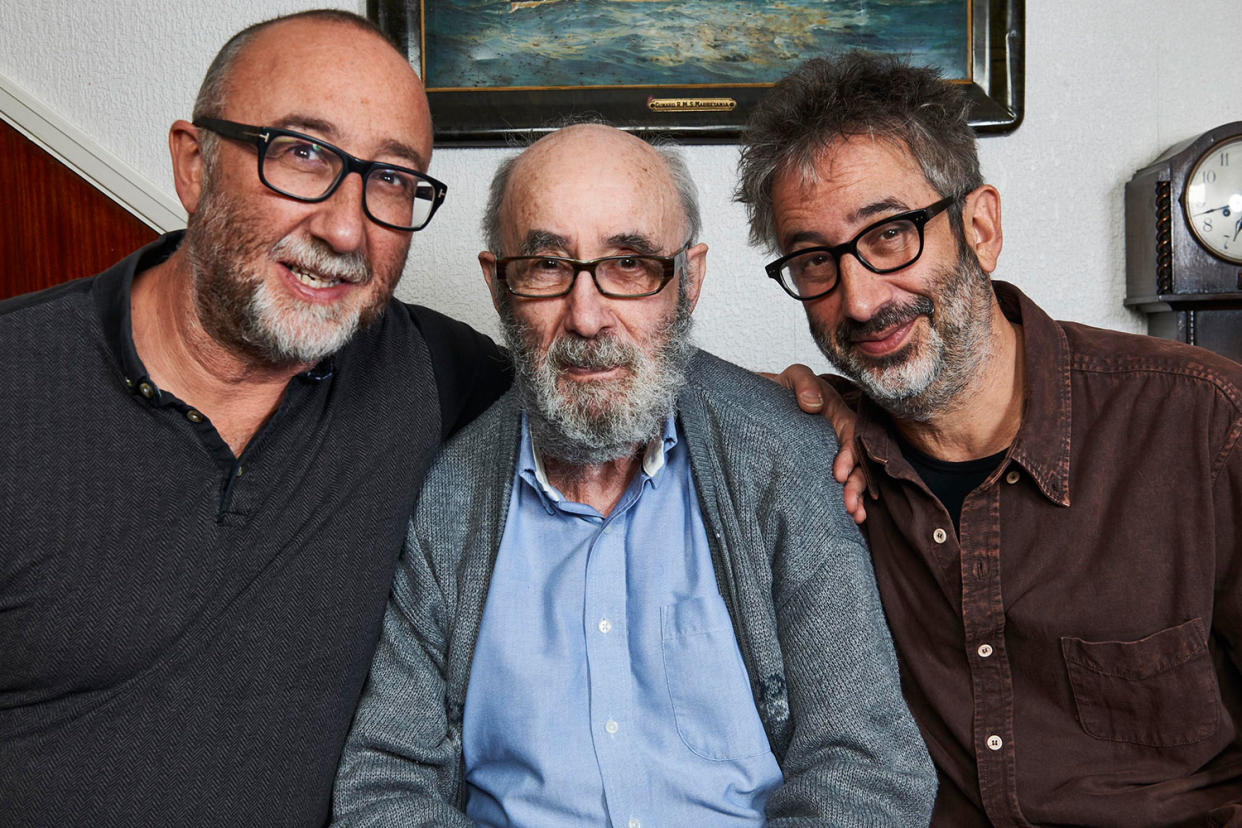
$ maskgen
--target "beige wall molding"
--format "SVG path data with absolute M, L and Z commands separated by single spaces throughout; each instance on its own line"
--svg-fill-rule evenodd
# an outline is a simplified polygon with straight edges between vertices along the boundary
M 185 214 L 180 205 L 163 194 L 135 170 L 11 82 L 8 78 L 0 73 L 0 117 L 150 227 L 162 233 L 185 226 Z

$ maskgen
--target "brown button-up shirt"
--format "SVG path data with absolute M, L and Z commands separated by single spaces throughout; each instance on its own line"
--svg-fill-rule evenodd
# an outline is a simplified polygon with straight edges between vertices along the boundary
M 864 399 L 856 434 L 871 495 L 865 529 L 902 669 L 903 688 L 941 777 L 933 825 L 1242 825 L 1242 752 L 1236 726 L 1242 711 L 1242 532 L 1242 365 L 1172 342 L 1053 321 L 1012 286 L 997 282 L 994 286 L 1007 317 L 1023 326 L 1026 386 L 1022 425 L 1003 462 L 963 503 L 959 539 L 949 516 L 899 452 L 886 414 Z

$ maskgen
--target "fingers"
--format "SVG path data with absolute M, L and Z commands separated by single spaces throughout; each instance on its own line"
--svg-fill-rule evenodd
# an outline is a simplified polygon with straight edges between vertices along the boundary
M 807 413 L 819 413 L 823 407 L 825 390 L 831 392 L 831 388 L 807 366 L 803 364 L 793 364 L 777 375 L 766 373 L 761 374 L 771 380 L 794 392 L 800 408 Z
M 854 435 L 857 415 L 831 386 L 824 382 L 821 396 L 823 403 L 823 415 L 831 424 L 836 434 L 840 449 L 834 465 L 834 475 L 839 482 L 845 483 L 845 477 L 858 462 L 854 452 Z
M 866 513 L 863 495 L 866 489 L 865 480 L 861 467 L 855 466 L 844 481 L 843 492 L 843 500 L 846 512 L 852 517 L 856 524 L 862 524 L 866 518 Z
M 863 496 L 866 490 L 866 481 L 855 450 L 854 435 L 857 416 L 834 389 L 828 387 L 825 394 L 823 416 L 830 421 L 837 436 L 839 447 L 832 468 L 834 479 L 843 485 L 843 501 L 846 510 L 858 525 L 867 519 Z
M 850 437 L 841 444 L 833 465 L 833 477 L 843 485 L 843 500 L 845 508 L 857 524 L 863 523 L 866 518 L 864 495 L 866 488 L 865 475 L 857 461 L 852 436 L 853 429 L 852 422 L 849 428 Z
M 832 470 L 834 479 L 841 484 L 846 484 L 857 466 L 852 440 L 843 443 L 838 437 L 839 447 L 838 452 L 834 461 Z

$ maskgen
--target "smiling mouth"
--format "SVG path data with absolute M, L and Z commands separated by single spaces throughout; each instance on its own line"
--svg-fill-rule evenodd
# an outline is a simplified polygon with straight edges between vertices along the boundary
M 334 287 L 348 281 L 333 275 L 315 272 L 290 262 L 283 262 L 286 268 L 298 282 L 312 289 L 325 289 Z
M 864 352 L 873 355 L 881 355 L 897 348 L 904 340 L 912 327 L 919 317 L 915 316 L 899 324 L 879 331 L 851 337 L 852 344 Z
M 853 349 L 872 359 L 889 359 L 902 352 L 910 343 L 915 325 L 920 317 L 926 317 L 931 326 L 935 308 L 929 299 L 920 296 L 905 304 L 891 304 L 882 308 L 869 320 L 865 322 L 846 320 L 838 327 L 835 338 L 839 347 L 843 350 Z

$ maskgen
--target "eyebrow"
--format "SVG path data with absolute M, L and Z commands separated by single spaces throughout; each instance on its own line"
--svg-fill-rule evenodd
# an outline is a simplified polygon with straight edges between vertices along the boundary
M 519 254 L 529 256 L 538 254 L 549 249 L 563 251 L 568 248 L 568 240 L 564 237 L 549 231 L 536 229 L 528 231 L 519 248 Z
M 561 235 L 547 230 L 533 229 L 527 233 L 520 246 L 520 255 L 537 255 L 544 251 L 552 250 L 565 251 L 569 249 L 569 240 Z M 608 237 L 605 241 L 608 247 L 630 250 L 639 255 L 658 255 L 659 247 L 648 236 L 635 232 L 618 234 Z
M 829 242 L 821 233 L 807 230 L 795 233 L 784 238 L 781 246 L 783 250 L 789 250 L 796 245 L 806 242 L 811 242 L 817 245 L 828 246 Z
M 869 219 L 906 212 L 911 209 L 905 202 L 895 197 L 890 197 L 861 206 L 847 217 L 847 221 L 851 224 L 860 224 Z M 817 245 L 828 246 L 834 245 L 824 235 L 816 231 L 804 230 L 785 237 L 783 241 L 783 248 L 788 249 L 797 244 L 805 242 L 812 242 Z
M 428 165 L 427 160 L 414 148 L 404 142 L 393 139 L 388 139 L 381 144 L 379 151 L 380 156 L 396 156 L 404 160 L 406 166 L 410 166 L 419 171 L 425 171 Z
M 272 123 L 272 127 L 304 132 L 313 132 L 322 134 L 330 142 L 340 143 L 341 135 L 333 123 L 311 116 L 293 114 L 280 119 Z M 408 165 L 419 171 L 426 170 L 426 159 L 417 150 L 405 143 L 394 139 L 388 139 L 379 146 L 379 156 L 396 156 L 402 160 L 402 166 Z
M 657 255 L 661 246 L 656 244 L 648 237 L 640 233 L 624 233 L 613 235 L 607 239 L 607 244 L 611 247 L 629 249 L 640 255 Z
M 865 205 L 855 211 L 850 217 L 851 221 L 855 222 L 889 213 L 905 212 L 911 209 L 906 203 L 896 197 L 891 197 Z

